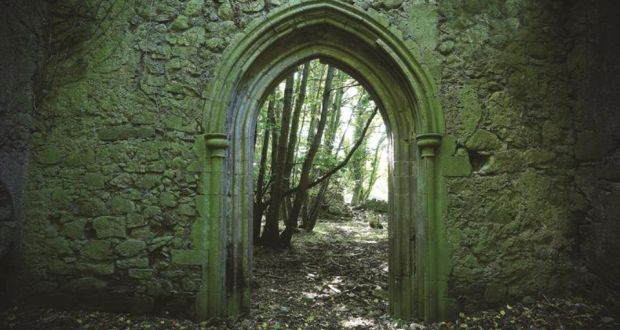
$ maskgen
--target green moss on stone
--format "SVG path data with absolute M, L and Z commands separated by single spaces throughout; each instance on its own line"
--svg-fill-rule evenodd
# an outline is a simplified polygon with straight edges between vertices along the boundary
M 191 17 L 192 16 L 197 16 L 201 15 L 202 11 L 202 9 L 204 6 L 204 0 L 192 0 L 188 1 L 185 7 L 184 14 Z
M 160 204 L 167 207 L 174 207 L 178 204 L 177 199 L 177 198 L 173 193 L 169 192 L 162 192 L 160 195 L 159 200 Z
M 158 119 L 156 113 L 149 112 L 145 111 L 135 111 L 131 116 L 131 121 L 133 124 L 142 125 L 152 125 L 156 123 Z
M 219 7 L 217 12 L 219 17 L 223 20 L 228 21 L 232 20 L 234 17 L 234 12 L 231 6 L 228 2 L 229 1 L 226 1 Z
M 144 227 L 139 227 L 131 229 L 130 232 L 130 236 L 137 239 L 146 240 L 151 239 L 157 235 L 147 226 L 142 226 Z
M 466 147 L 471 150 L 478 151 L 491 151 L 499 149 L 502 145 L 502 144 L 498 137 L 494 134 L 486 130 L 480 129 L 475 132 L 466 142 Z
M 84 228 L 87 221 L 82 219 L 80 220 L 75 220 L 68 223 L 63 224 L 59 230 L 59 234 L 64 237 L 70 239 L 78 239 L 82 238 L 84 232 Z
M 138 227 L 142 226 L 146 224 L 145 218 L 142 214 L 136 213 L 132 213 L 127 216 L 127 228 L 131 228 Z
M 181 130 L 183 126 L 183 120 L 181 117 L 177 116 L 170 116 L 164 120 L 164 125 L 165 123 L 166 128 L 176 130 Z M 182 91 L 182 87 L 181 87 L 178 92 Z
M 60 188 L 56 188 L 50 191 L 50 196 L 51 206 L 56 209 L 65 209 L 69 208 L 72 200 L 70 191 Z
M 87 259 L 92 260 L 108 260 L 114 258 L 111 241 L 107 240 L 93 240 L 88 242 L 82 247 L 81 252 L 81 256 Z
M 139 240 L 133 239 L 129 239 L 119 244 L 115 247 L 115 251 L 120 255 L 126 257 L 134 256 L 145 250 L 146 246 L 146 242 Z
M 71 249 L 68 241 L 61 237 L 54 237 L 56 238 L 49 239 L 44 242 L 45 246 L 44 253 L 56 256 L 62 256 L 71 255 L 73 251 Z
M 172 236 L 163 236 L 161 237 L 157 237 L 151 240 L 150 245 L 149 243 L 148 249 L 149 251 L 153 251 L 161 247 L 168 245 L 172 241 L 174 237 Z
M 135 209 L 135 205 L 133 201 L 118 196 L 114 196 L 110 202 L 110 207 L 113 214 L 127 214 L 133 212 Z
M 116 266 L 121 269 L 136 268 L 146 268 L 149 266 L 149 262 L 148 258 L 144 257 L 138 257 L 134 258 L 117 260 L 116 262 Z
M 64 156 L 63 151 L 59 148 L 55 146 L 48 146 L 47 148 L 41 151 L 36 154 L 36 159 L 39 163 L 47 165 L 52 165 L 57 164 L 61 162 Z
M 115 269 L 113 262 L 105 262 L 103 263 L 78 263 L 76 266 L 79 271 L 83 273 L 88 273 L 98 275 L 110 275 L 114 273 Z
M 77 152 L 73 151 L 68 154 L 65 159 L 65 163 L 69 166 L 75 167 L 80 166 L 86 166 L 91 164 L 96 161 L 96 156 L 94 151 L 91 148 L 87 147 Z
M 177 209 L 178 214 L 183 215 L 189 216 L 193 216 L 196 215 L 196 211 L 194 207 L 188 204 L 181 204 Z
M 510 149 L 511 150 L 499 151 L 495 152 L 491 157 L 489 163 L 482 168 L 482 173 L 512 173 L 517 172 L 523 170 L 525 163 L 522 153 L 518 150 Z
M 169 28 L 173 31 L 182 31 L 188 29 L 190 26 L 189 18 L 188 17 L 183 15 L 179 15 L 173 22 Z
M 105 176 L 99 173 L 86 173 L 83 178 L 84 181 L 87 187 L 92 190 L 99 190 L 104 188 L 105 186 Z
M 191 46 L 195 47 L 200 46 L 204 44 L 206 39 L 205 28 L 198 26 L 189 29 L 178 36 L 176 40 L 175 44 L 186 46 Z
M 162 211 L 160 207 L 151 205 L 146 207 L 143 212 L 144 216 L 148 218 L 154 218 L 158 217 L 162 215 Z
M 103 128 L 98 131 L 97 134 L 100 140 L 105 141 L 111 141 L 124 140 L 138 138 L 149 138 L 155 136 L 155 130 L 150 127 L 109 127 L 107 128 Z
M 459 114 L 460 115 L 462 124 L 461 123 L 462 131 L 463 135 L 468 136 L 474 133 L 477 128 L 482 116 L 482 111 L 480 103 L 478 100 L 478 96 L 475 89 L 470 86 L 466 85 L 461 90 L 459 96 L 463 109 Z
M 93 219 L 93 227 L 95 230 L 97 238 L 104 238 L 117 237 L 122 238 L 126 237 L 126 230 L 125 217 L 104 216 Z
M 141 279 L 145 280 L 150 279 L 153 277 L 153 270 L 151 269 L 129 269 L 128 272 L 129 277 L 136 279 Z
M 94 217 L 102 215 L 106 213 L 107 209 L 105 204 L 100 198 L 91 196 L 87 198 L 78 200 L 77 202 L 78 206 L 78 214 L 83 216 L 90 217 Z
M 556 158 L 556 154 L 552 151 L 543 149 L 531 149 L 524 152 L 524 157 L 529 165 L 539 165 L 548 163 L 552 161 Z

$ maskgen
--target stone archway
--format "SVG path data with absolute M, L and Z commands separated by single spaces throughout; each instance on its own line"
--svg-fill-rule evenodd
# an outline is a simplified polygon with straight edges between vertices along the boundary
M 313 58 L 319 58 L 340 68 L 362 83 L 378 104 L 387 127 L 392 152 L 389 181 L 389 289 L 390 311 L 396 318 L 436 320 L 446 316 L 448 258 L 446 250 L 442 215 L 445 205 L 445 192 L 438 175 L 439 162 L 436 153 L 445 129 L 443 115 L 435 93 L 436 89 L 427 71 L 410 52 L 416 45 L 404 41 L 398 31 L 387 27 L 378 16 L 341 2 L 312 0 L 284 5 L 271 12 L 268 17 L 248 26 L 245 33 L 234 40 L 223 56 L 214 80 L 208 87 L 204 118 L 206 133 L 199 147 L 203 163 L 199 203 L 200 218 L 197 224 L 194 257 L 202 267 L 202 283 L 196 303 L 198 317 L 204 319 L 214 316 L 233 315 L 248 309 L 252 251 L 252 168 L 254 123 L 265 94 L 296 65 Z

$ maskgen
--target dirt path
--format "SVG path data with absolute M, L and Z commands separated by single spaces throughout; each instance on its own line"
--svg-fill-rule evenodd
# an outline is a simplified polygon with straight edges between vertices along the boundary
M 375 328 L 389 322 L 387 315 L 387 230 L 370 228 L 366 221 L 322 222 L 312 234 L 302 233 L 296 236 L 293 251 L 275 252 L 265 249 L 257 249 L 255 256 L 254 278 L 259 287 L 253 295 L 251 317 L 256 324 L 266 323 L 275 326 L 305 328 L 311 326 L 326 329 L 340 329 L 344 327 L 362 326 Z

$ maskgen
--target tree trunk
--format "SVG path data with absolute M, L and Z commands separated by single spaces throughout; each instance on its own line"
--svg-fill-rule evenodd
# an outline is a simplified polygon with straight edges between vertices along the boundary
M 321 204 L 328 189 L 329 185 L 329 180 L 325 180 L 321 185 L 314 201 L 309 207 L 308 213 L 304 219 L 303 229 L 308 232 L 312 232 L 317 222 L 320 210 Z
M 351 160 L 351 176 L 354 183 L 353 192 L 351 203 L 353 205 L 359 205 L 365 193 L 364 188 L 364 179 L 366 175 L 366 159 L 367 157 L 366 142 L 364 141 Z M 359 112 L 354 123 L 354 135 L 357 139 L 362 135 L 362 131 L 364 127 L 365 117 L 363 111 L 368 100 L 366 97 L 361 97 L 356 108 Z
M 284 170 L 287 152 L 287 143 L 291 119 L 292 102 L 294 82 L 294 72 L 287 77 L 285 86 L 284 101 L 282 111 L 280 133 L 278 138 L 277 149 L 276 162 L 272 163 L 272 181 L 270 201 L 264 229 L 261 238 L 262 244 L 274 247 L 278 247 L 279 235 L 279 215 L 284 189 Z
M 329 104 L 331 93 L 331 87 L 335 70 L 332 66 L 328 66 L 327 75 L 322 100 L 321 113 L 319 121 L 317 125 L 317 132 L 314 137 L 307 154 L 302 167 L 299 183 L 294 199 L 293 207 L 289 215 L 286 227 L 281 237 L 281 242 L 283 247 L 290 247 L 290 242 L 293 234 L 297 228 L 298 224 L 298 218 L 302 207 L 307 197 L 308 184 L 310 183 L 310 173 L 316 154 L 319 149 L 323 135 L 327 122 Z
M 305 100 L 310 66 L 309 62 L 303 65 L 304 66 L 299 87 L 299 94 L 296 100 L 291 124 L 290 137 L 288 142 L 286 162 L 284 173 L 284 177 L 285 181 L 284 186 L 284 191 L 287 191 L 290 187 L 292 170 L 293 170 L 299 132 L 300 117 Z M 285 198 L 285 204 L 287 209 L 291 209 L 291 205 L 289 205 L 288 198 Z
M 343 97 L 345 93 L 345 89 L 344 87 L 338 88 L 334 96 L 334 100 L 332 104 L 328 125 L 323 143 L 323 154 L 326 156 L 327 164 L 320 164 L 324 166 L 327 165 L 330 169 L 332 162 L 336 162 L 338 150 L 334 151 L 334 143 L 336 138 L 336 134 L 340 125 L 341 109 Z M 306 201 L 309 212 L 303 217 L 302 227 L 307 231 L 311 232 L 316 224 L 321 206 L 329 186 L 329 179 L 326 179 L 321 185 L 318 192 L 314 198 Z M 336 74 L 335 82 L 345 84 L 347 77 L 344 73 Z
M 255 190 L 254 210 L 253 229 L 253 240 L 255 244 L 259 241 L 262 218 L 266 205 L 264 200 L 264 195 L 266 191 L 265 177 L 271 130 L 269 125 L 267 125 L 263 133 L 262 147 L 261 152 L 260 161 Z M 267 114 L 268 119 L 273 117 L 274 105 L 273 97 L 269 98 Z
M 358 149 L 366 135 L 366 133 L 372 121 L 377 112 L 377 108 L 376 107 L 371 116 L 367 122 L 366 128 L 365 126 L 362 136 L 358 139 L 345 158 L 337 165 L 324 174 L 319 178 L 308 185 L 307 188 L 309 189 L 314 187 L 331 177 L 335 173 L 347 165 L 351 158 Z M 285 192 L 285 195 L 296 193 L 298 191 L 298 187 Z
M 378 178 L 378 169 L 380 161 L 379 153 L 382 150 L 383 144 L 386 138 L 386 135 L 383 135 L 381 139 L 379 140 L 375 149 L 373 159 L 371 164 L 371 168 L 367 187 L 361 201 L 362 204 L 366 202 L 368 199 L 371 191 Z

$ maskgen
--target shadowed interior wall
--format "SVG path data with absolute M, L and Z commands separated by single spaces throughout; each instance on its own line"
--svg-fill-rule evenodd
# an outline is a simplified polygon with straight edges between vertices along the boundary
M 16 274 L 21 245 L 21 236 L 23 213 L 23 194 L 27 164 L 29 160 L 29 149 L 30 135 L 33 128 L 32 118 L 35 111 L 37 98 L 42 91 L 38 83 L 39 79 L 38 75 L 44 50 L 38 36 L 42 31 L 44 22 L 40 15 L 46 15 L 46 7 L 42 1 L 34 0 L 32 1 L 3 1 L 0 5 L 0 48 L 2 49 L 0 57 L 0 257 L 0 304 L 7 303 L 15 288 Z
M 616 313 L 620 313 L 620 239 L 620 155 L 620 63 L 617 58 L 620 53 L 620 41 L 615 33 L 620 30 L 620 6 L 613 1 L 576 1 L 573 6 L 570 18 L 570 33 L 575 36 L 573 47 L 568 56 L 574 86 L 571 92 L 571 99 L 575 107 L 575 154 L 578 164 L 576 174 L 576 184 L 587 201 L 588 207 L 584 209 L 579 230 L 578 243 L 584 266 L 580 271 L 586 291 L 594 298 L 604 302 L 615 309 Z

